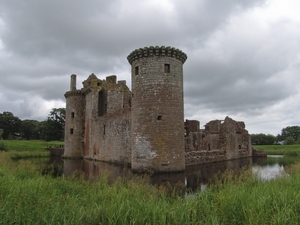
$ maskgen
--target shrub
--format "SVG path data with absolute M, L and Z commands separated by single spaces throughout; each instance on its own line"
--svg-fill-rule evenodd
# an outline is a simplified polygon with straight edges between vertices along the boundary
M 0 142 L 0 151 L 8 151 L 7 147 L 6 146 L 3 142 Z

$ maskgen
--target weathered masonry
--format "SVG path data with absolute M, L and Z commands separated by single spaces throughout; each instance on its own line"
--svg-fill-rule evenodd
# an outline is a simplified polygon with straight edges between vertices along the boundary
M 185 170 L 185 166 L 252 156 L 252 148 L 250 138 L 243 122 L 237 122 L 227 117 L 224 121 L 218 120 L 209 122 L 203 131 L 199 129 L 200 125 L 198 121 L 184 121 L 183 92 L 183 65 L 187 58 L 186 54 L 177 49 L 169 47 L 155 47 L 151 46 L 134 50 L 127 58 L 131 66 L 132 92 L 127 86 L 125 81 L 118 81 L 115 75 L 109 76 L 104 80 L 98 79 L 96 75 L 92 74 L 84 81 L 81 89 L 76 89 L 76 75 L 71 75 L 71 83 L 70 90 L 65 93 L 66 101 L 65 146 L 64 158 L 83 158 L 103 161 L 127 165 L 131 165 L 132 170 L 140 172 L 150 171 L 155 172 L 176 172 Z

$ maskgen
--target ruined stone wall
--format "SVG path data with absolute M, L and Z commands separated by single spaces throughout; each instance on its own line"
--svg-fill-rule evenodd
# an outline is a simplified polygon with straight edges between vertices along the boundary
M 155 172 L 182 171 L 185 167 L 183 109 L 183 73 L 182 66 L 186 59 L 186 55 L 179 50 L 173 48 L 155 47 L 134 50 L 127 58 L 132 67 L 132 113 L 132 169 L 138 171 L 146 171 L 150 170 Z
M 248 132 L 245 128 L 244 123 L 235 121 L 228 117 L 226 117 L 224 121 L 218 120 L 211 121 L 205 125 L 205 129 L 198 132 L 191 132 L 185 139 L 186 161 L 186 165 L 194 165 L 207 163 L 211 162 L 228 160 L 252 156 L 251 138 Z
M 186 156 L 186 166 L 202 164 L 211 162 L 227 160 L 226 156 L 226 152 L 220 148 L 219 138 L 220 134 L 211 134 L 207 131 L 203 130 L 198 131 L 200 132 L 191 132 L 187 137 L 186 135 L 185 140 L 186 146 L 185 144 Z
M 188 136 L 190 132 L 198 132 L 200 128 L 200 122 L 196 120 L 187 120 L 184 122 L 185 136 Z

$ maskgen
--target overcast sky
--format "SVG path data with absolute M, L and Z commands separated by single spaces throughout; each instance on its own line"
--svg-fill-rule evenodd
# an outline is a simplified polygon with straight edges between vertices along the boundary
M 64 93 L 70 89 L 70 74 L 77 74 L 77 88 L 81 88 L 82 82 L 93 72 L 101 79 L 113 74 L 118 76 L 118 80 L 125 80 L 131 89 L 130 65 L 126 58 L 135 49 L 148 46 L 172 46 L 185 52 L 189 57 L 184 65 L 185 119 L 195 119 L 200 121 L 201 127 L 210 120 L 223 119 L 227 116 L 246 123 L 246 129 L 251 133 L 279 134 L 286 126 L 300 125 L 300 0 L 294 0 L 174 0 L 91 0 L 87 1 L 71 0 L 53 0 L 49 1 L 33 0 L 0 0 L 0 112 L 9 111 L 21 119 L 45 120 L 52 108 L 65 107 Z

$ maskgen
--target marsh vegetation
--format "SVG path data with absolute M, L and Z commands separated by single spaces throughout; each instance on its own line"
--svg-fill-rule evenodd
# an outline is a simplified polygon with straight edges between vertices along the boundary
M 165 186 L 152 186 L 148 176 L 133 176 L 132 179 L 118 178 L 113 183 L 108 181 L 109 174 L 103 175 L 97 180 L 85 179 L 82 173 L 78 172 L 67 178 L 63 176 L 54 176 L 50 173 L 41 174 L 41 167 L 28 160 L 12 160 L 10 154 L 14 151 L 9 148 L 9 152 L 0 152 L 0 224 L 7 224 L 181 224 L 291 224 L 300 224 L 300 163 L 295 163 L 285 168 L 289 175 L 266 182 L 254 176 L 252 170 L 246 168 L 237 173 L 229 170 L 210 183 L 204 192 L 196 191 L 190 195 L 183 195 L 179 185 L 171 190 Z

